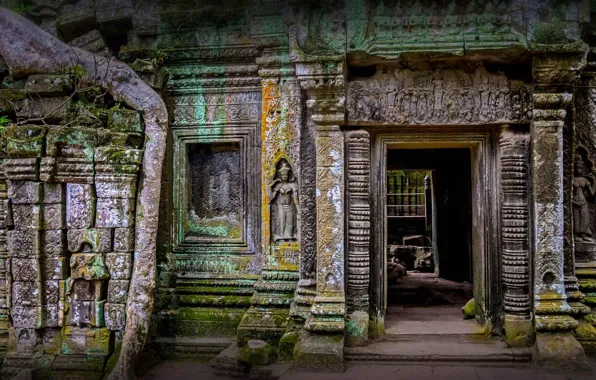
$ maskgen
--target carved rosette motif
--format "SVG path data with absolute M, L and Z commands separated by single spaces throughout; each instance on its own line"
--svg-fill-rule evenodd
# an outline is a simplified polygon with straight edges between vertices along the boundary
M 347 167 L 348 235 L 347 270 L 347 305 L 349 311 L 357 310 L 368 311 L 369 304 L 368 299 L 368 290 L 370 279 L 370 137 L 367 131 L 354 131 L 346 133 Z
M 504 287 L 504 308 L 506 313 L 525 319 L 529 319 L 531 310 L 530 287 L 530 279 L 529 236 L 528 232 L 529 224 L 528 195 L 528 146 L 529 136 L 524 132 L 517 132 L 506 128 L 500 135 L 501 162 L 502 224 L 502 275 Z

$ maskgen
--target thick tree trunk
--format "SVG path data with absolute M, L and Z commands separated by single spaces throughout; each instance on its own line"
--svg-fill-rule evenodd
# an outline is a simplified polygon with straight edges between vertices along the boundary
M 137 198 L 134 265 L 127 304 L 126 328 L 121 352 L 116 367 L 109 376 L 110 379 L 134 378 L 134 360 L 144 347 L 153 308 L 154 292 L 156 284 L 156 238 L 160 192 L 160 182 L 166 142 L 167 110 L 161 97 L 139 78 L 129 66 L 114 59 L 108 59 L 68 45 L 45 32 L 26 18 L 0 6 L 0 54 L 6 62 L 13 76 L 62 73 L 78 65 L 86 71 L 82 81 L 97 85 L 109 92 L 115 99 L 142 113 L 144 119 L 146 140 L 139 189 Z

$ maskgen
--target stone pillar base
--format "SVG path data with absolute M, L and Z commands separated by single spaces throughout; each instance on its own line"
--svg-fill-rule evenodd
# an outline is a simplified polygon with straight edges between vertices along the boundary
M 347 315 L 345 330 L 345 345 L 351 347 L 359 347 L 366 346 L 368 342 L 369 324 L 369 316 L 367 312 L 361 311 L 356 311 Z
M 506 314 L 504 324 L 505 335 L 507 343 L 510 347 L 531 347 L 534 341 L 534 325 L 532 320 Z
M 535 344 L 533 347 L 532 359 L 534 363 L 548 370 L 560 372 L 585 370 L 589 368 L 585 354 L 581 345 L 572 334 L 571 332 L 563 333 L 543 333 L 539 332 L 536 336 Z
M 280 339 L 286 331 L 289 313 L 288 309 L 276 308 L 257 308 L 253 306 L 244 314 L 237 331 L 237 342 L 240 347 L 245 346 L 248 340 L 255 339 L 262 340 L 273 346 L 278 346 Z
M 312 334 L 299 342 L 295 351 L 295 355 L 294 367 L 301 370 L 316 371 L 343 372 L 345 368 L 343 357 L 344 343 L 344 334 Z

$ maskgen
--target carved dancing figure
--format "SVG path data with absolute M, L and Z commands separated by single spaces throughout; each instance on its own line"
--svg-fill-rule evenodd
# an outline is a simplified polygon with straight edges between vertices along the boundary
M 594 171 L 593 167 L 587 177 L 583 175 L 585 166 L 582 158 L 579 154 L 575 156 L 574 164 L 573 193 L 572 201 L 573 209 L 573 228 L 575 237 L 577 241 L 584 241 L 591 242 L 595 240 L 592 238 L 593 232 L 590 226 L 590 221 L 588 203 L 588 198 L 594 196 L 596 192 L 596 180 L 594 176 Z
M 274 241 L 287 240 L 292 240 L 296 239 L 297 212 L 298 206 L 298 187 L 290 165 L 284 160 L 279 168 L 275 179 L 271 185 L 270 204 L 275 204 L 277 213 L 277 217 L 275 225 L 273 225 L 273 237 Z

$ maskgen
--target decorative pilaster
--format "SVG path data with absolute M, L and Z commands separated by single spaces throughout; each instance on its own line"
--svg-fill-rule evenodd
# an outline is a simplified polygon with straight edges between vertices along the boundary
M 312 335 L 301 342 L 297 359 L 301 365 L 312 367 L 322 366 L 329 367 L 343 365 L 343 334 L 345 325 L 344 250 L 345 245 L 344 236 L 345 225 L 344 198 L 344 136 L 340 128 L 345 116 L 345 87 L 343 71 L 344 62 L 333 59 L 321 64 L 300 63 L 296 65 L 298 75 L 301 79 L 302 88 L 307 92 L 308 98 L 307 105 L 311 111 L 311 121 L 315 127 L 316 161 L 316 234 L 317 238 L 316 277 L 316 295 L 308 317 L 305 323 L 305 328 Z
M 263 268 L 261 277 L 254 286 L 255 292 L 251 299 L 251 307 L 244 315 L 238 328 L 238 345 L 243 346 L 251 339 L 261 339 L 276 346 L 287 329 L 289 312 L 299 277 L 300 231 L 300 167 L 301 103 L 300 88 L 286 52 L 274 49 L 267 49 L 262 57 L 257 59 L 261 80 L 262 96 L 261 137 L 262 138 L 261 161 L 262 168 L 261 189 L 262 199 L 261 203 Z
M 348 313 L 346 322 L 349 326 L 346 336 L 346 344 L 352 346 L 365 345 L 368 338 L 369 316 L 368 312 L 369 306 L 370 260 L 370 135 L 366 130 L 346 132 L 347 182 L 348 233 L 347 272 L 347 298 Z
M 502 232 L 501 236 L 502 244 L 502 275 L 504 287 L 504 303 L 505 317 L 504 326 L 507 342 L 510 346 L 519 347 L 529 346 L 533 340 L 534 330 L 533 326 L 530 293 L 529 223 L 528 196 L 528 143 L 529 137 L 526 132 L 507 127 L 501 131 L 500 146 L 502 209 L 501 218 Z
M 572 99 L 571 87 L 585 63 L 587 49 L 583 43 L 576 46 L 545 46 L 533 56 L 533 73 L 535 84 L 533 96 L 534 106 L 531 128 L 532 152 L 532 173 L 534 200 L 533 208 L 534 216 L 534 298 L 535 324 L 537 332 L 534 359 L 539 363 L 546 365 L 573 364 L 584 359 L 583 349 L 571 333 L 579 324 L 571 315 L 571 308 L 567 301 L 564 278 L 564 166 L 563 133 L 568 106 Z

